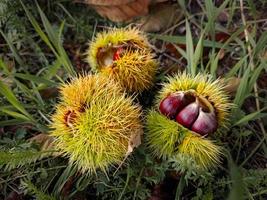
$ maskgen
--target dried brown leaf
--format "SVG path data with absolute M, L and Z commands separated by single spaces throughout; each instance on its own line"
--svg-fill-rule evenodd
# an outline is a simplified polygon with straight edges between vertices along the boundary
M 152 0 L 138 0 L 132 1 L 119 1 L 115 2 L 111 1 L 101 2 L 95 1 L 89 4 L 103 17 L 105 17 L 115 22 L 123 22 L 131 20 L 136 17 L 138 17 L 144 15 L 148 13 L 148 7 L 151 1 Z
M 40 145 L 42 151 L 51 151 L 55 150 L 54 147 L 55 147 L 54 144 L 54 138 L 50 136 L 49 135 L 44 133 L 41 133 L 37 135 L 30 138 L 29 139 L 30 142 L 32 142 L 36 143 Z M 57 152 L 52 153 L 53 156 L 59 156 L 59 153 Z
M 120 168 L 123 164 L 129 155 L 133 152 L 134 148 L 138 147 L 141 143 L 141 135 L 144 133 L 141 131 L 137 131 L 139 132 L 134 132 L 132 133 L 128 142 L 128 149 L 125 155 L 125 157 L 118 167 L 117 168 L 114 173 L 115 175 L 116 173 Z
M 240 84 L 241 79 L 237 77 L 232 77 L 228 79 L 221 79 L 221 81 L 224 85 L 225 83 L 225 91 L 232 95 L 235 94 Z
M 128 149 L 126 155 L 126 157 L 132 153 L 134 149 L 134 148 L 138 147 L 141 143 L 141 133 L 139 132 L 134 133 L 132 134 L 128 143 Z
M 160 3 L 153 5 L 151 9 L 151 13 L 147 16 L 141 19 L 140 24 L 140 26 L 143 31 L 150 32 L 157 32 L 161 30 L 166 29 L 172 25 L 176 23 L 181 19 L 183 15 L 183 11 L 177 6 L 179 5 L 175 5 L 164 3 Z

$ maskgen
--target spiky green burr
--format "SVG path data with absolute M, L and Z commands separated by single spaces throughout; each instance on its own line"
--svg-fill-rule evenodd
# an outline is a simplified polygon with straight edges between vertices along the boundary
M 143 91 L 151 87 L 153 83 L 155 76 L 157 67 L 157 63 L 151 50 L 150 45 L 146 37 L 142 32 L 137 29 L 133 28 L 122 28 L 120 29 L 113 29 L 109 31 L 105 32 L 99 33 L 93 41 L 89 43 L 89 48 L 87 52 L 87 60 L 91 67 L 94 72 L 100 73 L 104 75 L 108 78 L 115 80 L 117 82 L 125 89 L 129 92 L 134 92 L 138 93 Z
M 133 103 L 133 99 L 127 96 L 116 82 L 107 79 L 100 75 L 88 75 L 73 79 L 70 83 L 62 85 L 60 89 L 61 96 L 59 104 L 56 107 L 56 111 L 52 118 L 53 122 L 51 135 L 55 137 L 56 143 L 56 148 L 83 172 L 94 172 L 98 169 L 106 171 L 110 166 L 120 164 L 125 157 L 128 150 L 130 139 L 133 135 L 140 135 L 143 133 L 141 119 L 141 108 L 137 105 Z
M 215 130 L 219 131 L 221 127 L 227 127 L 227 119 L 229 115 L 229 110 L 232 106 L 227 95 L 224 90 L 224 87 L 219 80 L 213 80 L 210 76 L 198 74 L 198 75 L 194 77 L 185 73 L 180 73 L 175 76 L 168 79 L 168 82 L 164 84 L 157 98 L 155 108 L 150 111 L 147 118 L 147 126 L 146 141 L 148 146 L 155 155 L 163 158 L 184 156 L 194 160 L 199 169 L 209 169 L 215 166 L 219 163 L 222 152 L 222 148 L 209 139 L 208 134 L 202 136 L 202 133 L 206 131 L 196 132 L 192 130 L 198 130 L 202 127 L 210 127 L 208 123 L 215 123 L 210 130 L 214 131 Z M 201 110 L 196 113 L 197 117 L 191 123 L 191 119 L 186 117 L 186 113 L 195 112 L 190 107 L 195 101 L 199 107 L 195 107 Z M 185 117 L 184 120 L 190 120 L 190 125 L 181 120 L 181 116 Z M 165 101 L 170 104 L 168 105 L 162 104 L 162 101 L 170 97 L 170 100 Z M 179 109 L 172 113 L 171 109 L 176 106 L 179 106 Z M 206 126 L 200 126 L 202 122 Z M 210 132 L 210 134 L 216 134 L 217 133 Z M 201 109 L 206 110 L 203 113 Z

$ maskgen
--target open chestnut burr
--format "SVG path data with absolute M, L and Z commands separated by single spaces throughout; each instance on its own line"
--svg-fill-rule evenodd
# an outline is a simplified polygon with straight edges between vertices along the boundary
M 222 128 L 227 128 L 230 111 L 232 107 L 228 94 L 224 90 L 224 86 L 219 79 L 214 80 L 212 76 L 205 74 L 192 75 L 184 72 L 168 78 L 168 80 L 163 86 L 158 95 L 155 107 L 150 110 L 147 117 L 147 125 L 146 142 L 148 147 L 152 153 L 160 158 L 176 158 L 180 165 L 186 168 L 194 166 L 197 171 L 210 169 L 217 166 L 220 162 L 220 158 L 222 154 L 222 147 L 218 145 L 216 139 L 219 135 L 215 133 L 225 130 Z
M 163 99 L 160 103 L 159 109 L 161 113 L 171 119 L 173 119 L 181 125 L 201 135 L 205 135 L 214 133 L 217 129 L 218 125 L 215 110 L 211 103 L 204 97 L 195 95 L 197 94 L 193 91 L 186 91 L 188 92 L 178 91 L 180 92 L 173 93 Z

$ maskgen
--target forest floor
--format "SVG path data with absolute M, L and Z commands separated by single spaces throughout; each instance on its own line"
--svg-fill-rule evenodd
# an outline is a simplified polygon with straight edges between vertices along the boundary
M 37 1 L 25 0 L 0 0 L 0 199 L 16 200 L 25 199 L 115 199 L 147 199 L 151 200 L 196 199 L 267 199 L 267 145 L 266 141 L 267 113 L 267 2 L 263 0 L 256 1 L 250 0 L 222 0 L 174 1 L 169 5 L 179 8 L 174 12 L 183 13 L 182 17 L 170 21 L 167 27 L 165 23 L 169 15 L 163 13 L 160 17 L 164 20 L 157 23 L 152 22 L 152 26 L 160 26 L 163 30 L 147 34 L 157 60 L 160 64 L 154 88 L 139 94 L 136 98 L 146 112 L 153 104 L 154 98 L 166 77 L 187 69 L 194 62 L 198 73 L 208 73 L 215 79 L 220 77 L 226 82 L 228 91 L 235 106 L 232 110 L 229 128 L 216 138 L 226 151 L 218 168 L 201 175 L 189 170 L 183 172 L 172 160 L 166 161 L 153 157 L 144 143 L 138 147 L 118 172 L 113 176 L 115 169 L 111 168 L 108 174 L 100 172 L 96 175 L 84 175 L 75 166 L 69 165 L 68 159 L 54 155 L 44 155 L 43 151 L 51 150 L 52 146 L 49 130 L 50 118 L 55 111 L 55 105 L 58 101 L 58 87 L 63 82 L 69 81 L 74 70 L 77 74 L 89 73 L 91 69 L 84 57 L 90 41 L 99 32 L 115 27 L 123 27 L 129 24 L 115 23 L 101 17 L 89 6 L 69 0 L 41 0 Z

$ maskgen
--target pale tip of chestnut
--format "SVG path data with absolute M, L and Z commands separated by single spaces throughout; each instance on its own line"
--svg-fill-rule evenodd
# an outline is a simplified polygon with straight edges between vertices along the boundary
M 191 130 L 201 135 L 205 135 L 213 133 L 217 130 L 218 125 L 215 114 L 214 112 L 205 112 L 201 107 L 199 113 L 197 120 L 196 118 L 196 120 L 193 124 L 191 128 Z
M 180 111 L 176 117 L 176 121 L 180 124 L 188 128 L 190 128 L 194 122 L 197 118 L 199 113 L 199 108 L 200 108 L 198 103 L 197 102 L 193 102 L 188 105 L 183 109 Z

